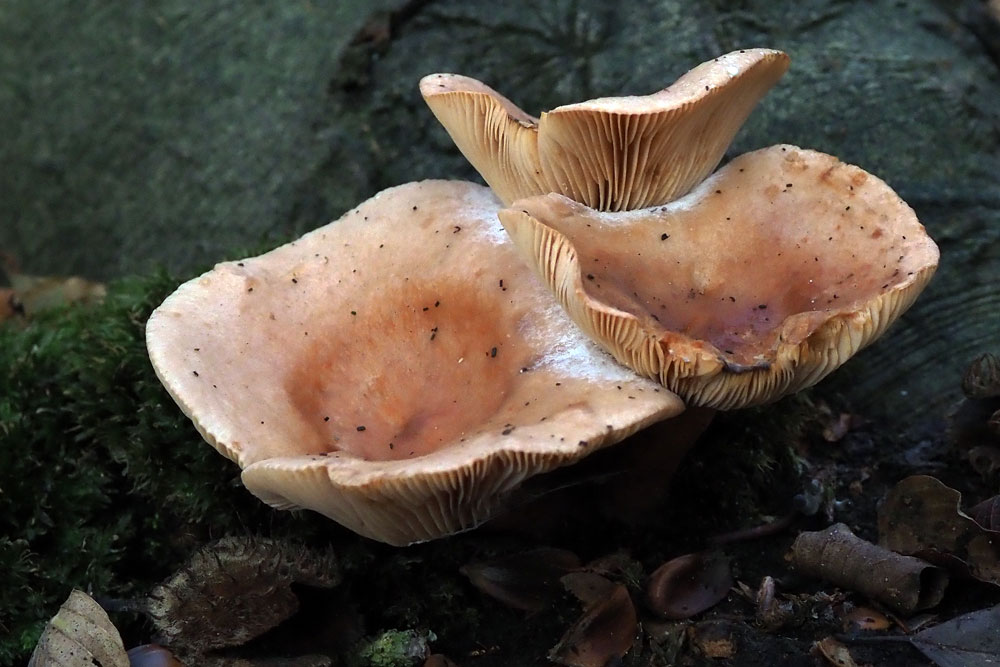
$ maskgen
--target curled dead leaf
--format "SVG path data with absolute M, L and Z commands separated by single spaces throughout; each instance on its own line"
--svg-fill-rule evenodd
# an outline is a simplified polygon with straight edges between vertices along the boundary
M 961 494 L 933 477 L 918 475 L 901 480 L 889 493 L 878 512 L 878 526 L 881 545 L 903 554 L 910 554 L 960 570 L 979 580 L 1000 585 L 1000 532 L 990 530 L 960 510 Z M 993 523 L 985 514 L 994 510 L 985 506 L 978 510 L 984 520 Z
M 608 595 L 588 606 L 581 617 L 567 631 L 558 643 L 549 653 L 549 659 L 558 664 L 570 667 L 604 667 L 615 660 L 620 660 L 632 646 L 638 630 L 637 614 L 626 587 L 616 583 Z
M 301 546 L 268 539 L 228 537 L 210 544 L 197 551 L 184 567 L 152 591 L 147 602 L 147 611 L 164 644 L 181 651 L 183 657 L 200 654 L 219 648 L 239 646 L 275 627 L 298 610 L 299 602 L 290 585 L 296 583 L 321 588 L 331 588 L 340 582 L 339 566 L 333 554 L 314 552 Z
M 708 609 L 726 597 L 733 584 L 729 560 L 719 551 L 707 551 L 680 556 L 664 563 L 652 573 L 646 587 L 646 601 L 650 609 L 665 618 L 676 620 L 688 618 Z
M 759 627 L 766 632 L 773 632 L 784 626 L 794 614 L 794 609 L 792 603 L 786 600 L 779 600 L 776 594 L 776 583 L 772 576 L 765 576 L 762 580 L 760 586 L 754 596 L 754 600 L 756 604 L 755 621 Z
M 742 593 L 756 604 L 754 621 L 760 629 L 766 632 L 775 632 L 787 626 L 800 626 L 820 620 L 825 622 L 835 609 L 841 608 L 843 601 L 843 594 L 828 594 L 822 591 L 811 594 L 778 594 L 775 580 L 769 576 L 765 576 L 756 592 Z M 743 584 L 744 589 L 750 589 Z
M 130 667 L 184 667 L 184 665 L 165 647 L 154 644 L 145 644 L 132 648 L 127 651 Z
M 990 531 L 1000 531 L 1000 495 L 989 498 L 970 508 L 969 514 L 973 520 L 982 527 Z
M 1000 356 L 988 353 L 984 353 L 978 357 L 970 364 L 963 378 L 962 385 L 963 392 L 968 398 L 977 399 L 1000 397 Z
M 859 538 L 844 524 L 835 524 L 825 530 L 801 533 L 792 545 L 792 563 L 803 574 L 823 579 L 843 588 L 859 592 L 902 612 L 907 613 L 936 606 L 941 600 L 948 583 L 948 572 L 919 559 L 895 553 Z
M 46 626 L 28 663 L 28 667 L 73 667 L 87 665 L 99 665 L 103 667 L 129 667 L 129 660 L 118 632 L 105 611 L 87 594 L 78 590 L 73 590 L 66 601 Z
M 870 632 L 886 630 L 892 627 L 892 621 L 886 616 L 877 610 L 867 607 L 853 607 L 843 615 L 843 622 L 845 631 L 850 632 Z
M 596 572 L 583 571 L 568 573 L 560 579 L 564 587 L 586 607 L 599 602 L 613 593 L 616 583 Z
M 526 611 L 537 611 L 545 607 L 558 589 L 560 577 L 581 566 L 577 555 L 565 550 L 544 547 L 465 565 L 460 570 L 476 588 L 510 607 Z
M 1000 663 L 1000 633 L 996 632 L 1000 624 L 1000 605 L 966 614 L 926 629 L 910 637 L 911 643 L 926 656 L 941 667 L 982 667 L 993 666 Z
M 827 663 L 836 667 L 857 667 L 857 664 L 846 646 L 831 637 L 828 637 L 814 643 L 814 646 L 817 652 L 825 659 Z

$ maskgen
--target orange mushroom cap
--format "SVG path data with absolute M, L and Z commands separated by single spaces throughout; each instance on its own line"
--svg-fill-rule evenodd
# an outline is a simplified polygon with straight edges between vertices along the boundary
M 688 403 L 724 409 L 764 403 L 816 383 L 877 337 L 910 306 L 935 272 L 940 253 L 912 211 L 882 180 L 828 155 L 791 146 L 774 146 L 736 158 L 686 196 L 663 206 L 624 213 L 599 212 L 556 194 L 521 200 L 499 213 L 503 225 L 579 326 L 623 363 L 677 393 Z
M 460 182 L 424 181 L 385 190 L 333 223 L 259 257 L 224 264 L 183 285 L 152 314 L 147 326 L 148 353 L 161 381 L 210 444 L 244 468 L 242 479 L 249 490 L 274 507 L 314 509 L 363 535 L 396 545 L 430 539 L 476 526 L 494 514 L 508 493 L 526 478 L 573 462 L 648 425 L 683 411 L 679 397 L 622 367 L 579 332 L 517 252 L 495 217 L 500 204 L 486 187 Z
M 562 106 L 534 118 L 488 86 L 474 79 L 454 74 L 432 74 L 420 81 L 422 96 L 463 153 L 505 204 L 534 195 L 557 192 L 599 210 L 628 210 L 665 203 L 683 195 L 712 172 L 757 102 L 788 69 L 788 55 L 770 49 L 747 49 L 726 54 L 695 67 L 669 87 L 649 96 L 611 97 Z

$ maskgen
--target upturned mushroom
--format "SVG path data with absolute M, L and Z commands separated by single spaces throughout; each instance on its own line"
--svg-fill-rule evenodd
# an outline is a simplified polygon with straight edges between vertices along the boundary
M 676 395 L 622 367 L 587 339 L 573 324 L 518 254 L 496 219 L 501 204 L 486 187 L 461 182 L 427 181 L 387 189 L 345 215 L 342 219 L 259 257 L 224 264 L 183 285 L 152 314 L 147 326 L 147 348 L 159 378 L 208 443 L 243 467 L 242 480 L 250 491 L 276 508 L 311 508 L 366 536 L 399 546 L 473 528 L 493 515 L 511 490 L 527 478 L 576 461 L 652 423 L 681 413 L 684 405 Z
M 647 96 L 608 97 L 562 106 L 534 117 L 488 86 L 472 78 L 453 74 L 435 74 L 422 78 L 419 89 L 428 105 L 463 153 L 505 204 L 533 195 L 558 193 L 599 210 L 628 210 L 663 204 L 685 194 L 714 170 L 739 129 L 758 102 L 788 69 L 788 55 L 771 49 L 747 49 L 726 54 L 695 67 L 668 88 Z
M 600 212 L 558 194 L 526 198 L 499 213 L 505 228 L 578 325 L 627 366 L 675 391 L 689 404 L 725 409 L 764 403 L 817 382 L 883 333 L 913 302 L 935 272 L 939 251 L 913 212 L 881 179 L 831 156 L 782 144 L 738 157 L 685 196 L 662 206 L 620 213 Z

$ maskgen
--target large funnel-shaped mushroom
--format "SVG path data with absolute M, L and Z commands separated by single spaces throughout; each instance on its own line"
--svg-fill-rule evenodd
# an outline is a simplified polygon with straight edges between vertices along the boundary
M 683 198 L 661 207 L 623 213 L 600 213 L 556 194 L 521 200 L 499 214 L 505 227 L 576 322 L 626 365 L 672 389 L 690 404 L 726 408 L 762 403 L 816 383 L 879 335 L 910 306 L 935 271 L 939 251 L 911 210 L 882 180 L 831 156 L 790 146 L 775 146 L 738 157 Z
M 495 217 L 500 204 L 486 187 L 461 182 L 427 181 L 386 190 L 331 224 L 260 257 L 225 263 L 182 286 L 155 311 L 147 325 L 148 352 L 161 380 L 207 441 L 244 468 L 243 481 L 252 492 L 275 507 L 314 509 L 364 535 L 396 545 L 425 540 L 473 527 L 491 516 L 509 491 L 530 476 L 568 464 L 684 408 L 676 395 L 622 367 L 581 334 L 517 253 Z
M 534 118 L 486 85 L 472 78 L 451 74 L 434 74 L 421 79 L 420 90 L 429 106 L 467 158 L 505 204 L 536 194 L 559 193 L 599 210 L 630 210 L 664 203 L 681 196 L 710 174 L 758 101 L 786 71 L 789 57 L 777 50 L 749 49 L 727 54 L 697 66 L 667 88 L 652 95 L 597 99 L 559 107 Z

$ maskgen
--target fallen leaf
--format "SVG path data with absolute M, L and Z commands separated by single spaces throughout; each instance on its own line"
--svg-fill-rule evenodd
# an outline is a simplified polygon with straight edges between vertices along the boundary
M 585 607 L 596 603 L 612 594 L 616 584 L 609 579 L 595 572 L 572 572 L 563 576 L 560 580 L 567 591 L 579 600 Z
M 772 576 L 765 576 L 762 580 L 760 585 L 753 598 L 756 605 L 755 618 L 756 623 L 766 632 L 772 632 L 782 627 L 791 615 L 792 607 L 790 603 L 779 601 L 776 596 L 776 583 Z
M 693 646 L 706 657 L 712 659 L 730 659 L 737 653 L 737 646 L 734 639 L 733 624 L 725 620 L 710 620 L 700 622 L 689 628 L 689 638 Z
M 638 629 L 637 615 L 626 587 L 616 583 L 608 595 L 588 607 L 580 618 L 564 635 L 559 642 L 549 653 L 549 659 L 558 664 L 570 667 L 604 667 L 613 661 L 621 659 L 633 645 Z
M 577 555 L 565 550 L 543 547 L 466 565 L 459 569 L 476 588 L 510 607 L 526 611 L 537 611 L 545 607 L 559 588 L 560 577 L 581 566 Z
M 1000 531 L 1000 495 L 989 498 L 970 508 L 969 514 L 973 520 L 982 527 L 990 531 Z
M 989 530 L 960 510 L 961 494 L 933 477 L 920 475 L 905 478 L 892 489 L 878 511 L 878 525 L 881 545 L 900 553 L 910 554 L 965 571 L 971 576 L 982 581 L 1000 585 L 1000 532 Z
M 1000 397 L 1000 356 L 984 353 L 975 359 L 968 368 L 963 378 L 962 385 L 963 393 L 969 398 L 976 399 Z
M 960 616 L 922 631 L 910 637 L 911 643 L 926 656 L 941 667 L 995 667 L 1000 661 L 1000 605 Z
M 169 650 L 161 646 L 154 644 L 145 644 L 132 648 L 127 651 L 130 667 L 184 667 Z
M 802 532 L 792 545 L 792 561 L 795 567 L 804 574 L 823 579 L 843 588 L 859 592 L 905 613 L 936 606 L 942 598 L 948 582 L 948 572 L 920 559 L 896 553 L 856 537 L 845 524 L 835 524 L 823 531 Z
M 854 607 L 843 615 L 844 628 L 846 632 L 869 632 L 886 630 L 892 627 L 892 622 L 887 616 L 876 610 L 866 607 Z
M 646 587 L 646 601 L 649 608 L 664 618 L 675 620 L 686 619 L 708 609 L 724 599 L 734 584 L 728 559 L 719 551 L 706 551 L 677 557 L 663 564 L 651 574 Z
M 106 613 L 91 597 L 79 590 L 73 590 L 66 601 L 46 626 L 28 663 L 28 667 L 73 667 L 79 665 L 99 665 L 103 667 L 129 667 L 129 660 L 119 634 Z
M 636 586 L 644 576 L 642 565 L 624 552 L 616 552 L 591 560 L 582 568 L 586 571 L 597 573 L 627 584 L 634 582 Z
M 825 658 L 828 663 L 837 667 L 858 667 L 847 647 L 831 637 L 826 638 L 817 642 L 813 645 L 821 655 Z
M 831 418 L 825 427 L 823 428 L 822 435 L 825 441 L 832 443 L 840 441 L 851 430 L 853 419 L 849 413 L 840 413 L 835 419 Z
M 313 552 L 300 546 L 267 539 L 229 537 L 210 544 L 197 551 L 183 568 L 153 590 L 147 601 L 147 611 L 164 644 L 181 651 L 183 659 L 219 648 L 239 646 L 275 627 L 298 611 L 299 602 L 290 584 L 298 583 L 319 588 L 331 588 L 340 582 L 339 568 L 333 554 Z
M 786 594 L 778 595 L 775 579 L 766 575 L 762 580 L 759 588 L 751 598 L 756 605 L 755 622 L 764 632 L 773 632 L 790 625 L 799 626 L 819 621 L 826 622 L 827 617 L 832 617 L 834 610 L 841 608 L 843 601 L 843 594 L 828 594 L 822 591 L 811 594 L 790 595 Z
M 37 313 L 57 307 L 79 303 L 93 303 L 102 300 L 106 294 L 106 288 L 102 283 L 93 282 L 77 276 L 64 277 L 34 276 L 19 274 L 10 274 L 9 279 L 16 299 L 20 304 L 25 315 L 29 317 Z

